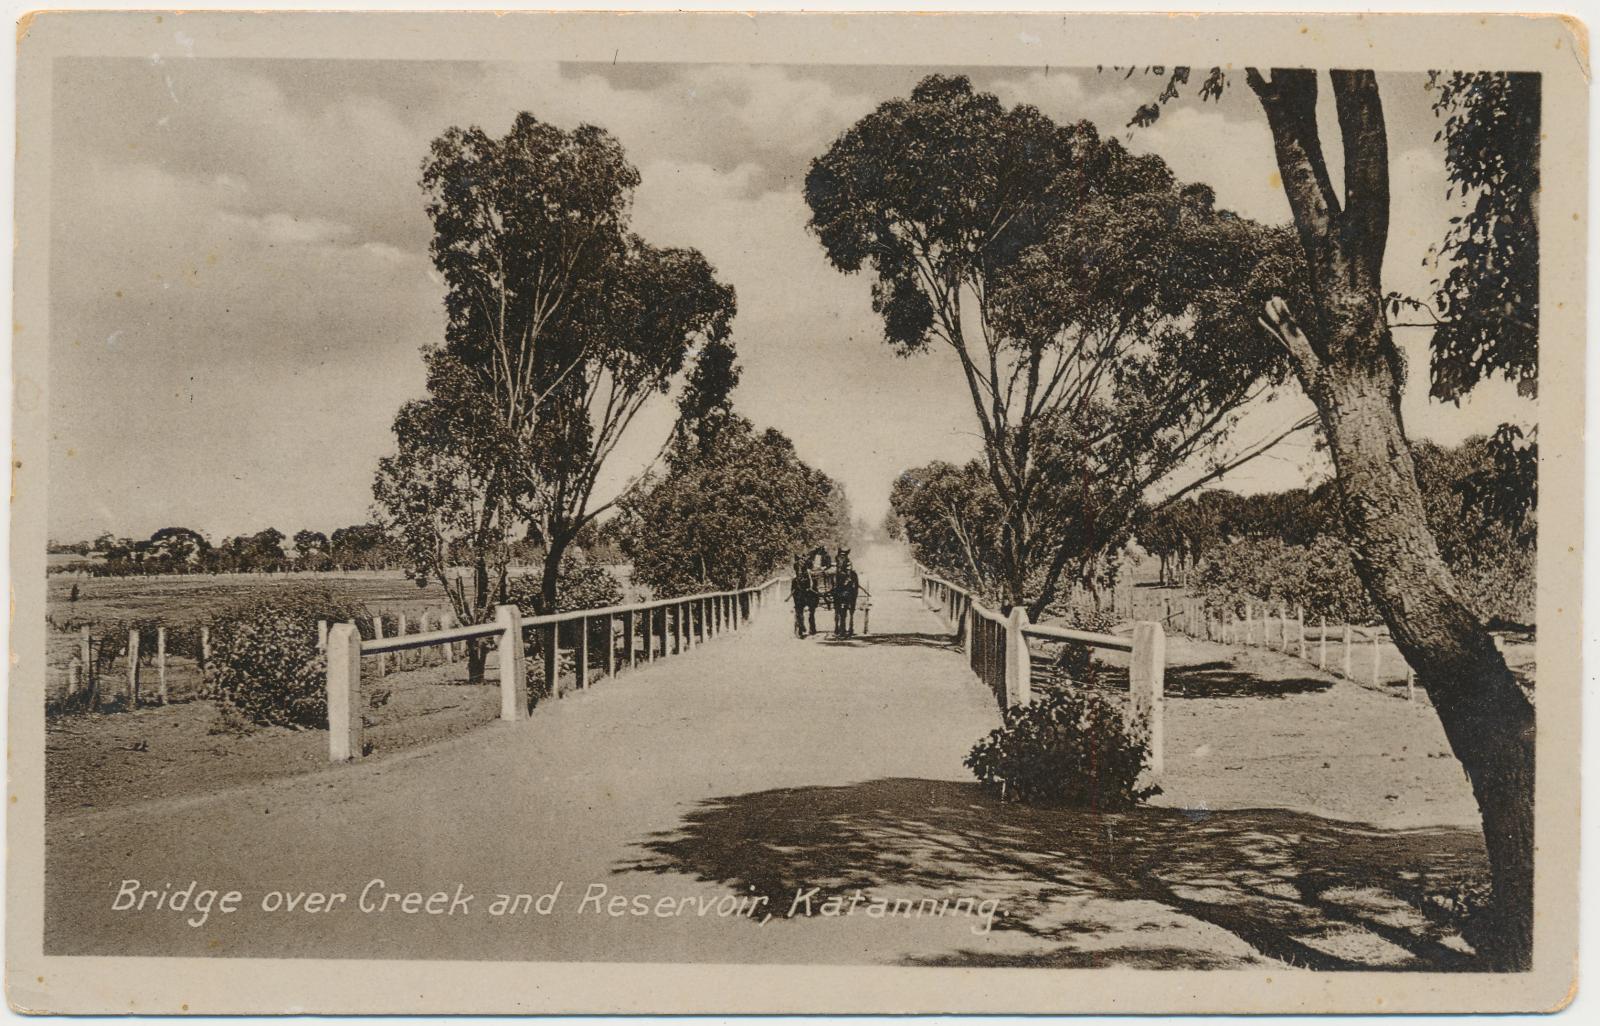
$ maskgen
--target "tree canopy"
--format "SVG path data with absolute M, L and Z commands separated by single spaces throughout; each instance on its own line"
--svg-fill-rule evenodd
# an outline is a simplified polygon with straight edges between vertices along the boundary
M 966 77 L 934 76 L 858 121 L 813 163 L 805 187 L 813 231 L 838 270 L 873 274 L 873 309 L 882 316 L 885 342 L 905 356 L 942 344 L 955 353 L 982 437 L 986 469 L 1001 511 L 997 552 L 1007 601 L 1044 609 L 1062 579 L 1090 573 L 1102 553 L 1124 535 L 1144 493 L 1182 466 L 1205 462 L 1212 471 L 1256 454 L 1275 437 L 1228 452 L 1238 409 L 1270 395 L 1286 376 L 1284 353 L 1255 328 L 1260 303 L 1299 275 L 1291 236 L 1216 208 L 1209 187 L 1179 184 L 1159 157 L 1133 155 L 1085 122 L 1063 126 L 1026 104 L 1006 110 L 992 94 L 974 92 Z
M 401 409 L 394 423 L 399 452 L 383 461 L 374 487 L 377 509 L 418 570 L 453 585 L 460 616 L 481 621 L 506 597 L 510 551 L 525 535 L 543 550 L 542 592 L 547 609 L 556 605 L 562 556 L 579 532 L 614 501 L 596 499 L 602 469 L 644 405 L 678 385 L 678 420 L 686 422 L 723 403 L 738 378 L 730 332 L 735 296 L 698 251 L 655 247 L 629 231 L 632 195 L 641 178 L 611 134 L 590 124 L 567 131 L 522 112 L 504 137 L 494 138 L 479 128 L 451 128 L 434 140 L 420 177 L 434 231 L 432 258 L 446 285 L 447 330 L 442 344 L 425 348 L 430 395 Z M 466 596 L 446 568 L 464 562 L 472 568 L 473 594 Z
M 668 454 L 666 475 L 621 500 L 622 547 L 633 562 L 635 578 L 664 595 L 749 586 L 788 565 L 794 555 L 820 544 L 835 546 L 850 540 L 850 512 L 841 486 L 797 457 L 789 439 L 775 429 L 758 430 L 745 418 L 729 413 L 700 433 L 682 433 Z

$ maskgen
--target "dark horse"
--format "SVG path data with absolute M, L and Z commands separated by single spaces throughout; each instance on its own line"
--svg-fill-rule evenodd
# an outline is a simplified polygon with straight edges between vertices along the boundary
M 847 556 L 842 555 L 836 568 L 832 593 L 832 603 L 835 620 L 834 636 L 839 637 L 854 636 L 854 624 L 855 610 L 860 590 L 859 576 L 849 561 Z
M 790 597 L 794 605 L 795 627 L 796 636 L 802 638 L 807 636 L 807 616 L 809 613 L 809 633 L 814 635 L 817 631 L 815 619 L 816 609 L 819 603 L 819 596 L 812 582 L 810 570 L 804 557 L 796 557 L 790 592 Z

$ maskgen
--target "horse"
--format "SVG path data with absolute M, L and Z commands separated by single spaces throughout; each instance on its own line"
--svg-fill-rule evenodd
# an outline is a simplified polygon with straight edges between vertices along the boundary
M 832 603 L 835 620 L 834 636 L 839 637 L 854 636 L 854 618 L 856 605 L 861 588 L 858 574 L 845 556 L 837 565 L 832 593 Z
M 794 606 L 795 627 L 796 637 L 807 638 L 807 615 L 809 612 L 809 633 L 814 635 L 817 631 L 815 619 L 819 598 L 818 594 L 812 583 L 810 572 L 803 557 L 796 557 L 791 584 L 790 597 Z

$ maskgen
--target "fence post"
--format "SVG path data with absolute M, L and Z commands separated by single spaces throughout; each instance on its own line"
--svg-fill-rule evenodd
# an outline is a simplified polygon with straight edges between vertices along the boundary
M 1347 679 L 1353 679 L 1351 669 L 1351 656 L 1352 640 L 1350 624 L 1346 623 L 1343 627 L 1343 676 Z
M 577 636 L 574 647 L 575 687 L 580 690 L 586 689 L 588 685 L 588 676 L 589 620 L 584 617 L 579 617 L 573 621 L 577 631 Z
M 1319 619 L 1319 644 L 1318 669 L 1325 671 L 1327 654 L 1327 627 L 1325 614 L 1320 614 Z
M 408 632 L 408 620 L 405 614 L 398 614 L 396 636 L 403 640 Z M 409 659 L 405 652 L 395 652 L 395 670 L 400 671 L 404 670 Z
M 615 614 L 608 614 L 604 621 L 604 668 L 605 674 L 608 679 L 615 676 L 616 668 L 615 634 Z
M 1005 677 L 1007 706 L 1024 705 L 1031 701 L 1031 658 L 1022 628 L 1030 623 L 1027 611 L 1021 604 L 1013 607 L 1006 630 L 1006 654 Z
M 140 698 L 139 652 L 140 646 L 140 634 L 137 628 L 129 631 L 127 655 L 128 662 L 127 683 L 127 695 L 130 709 L 137 708 Z
M 543 663 L 545 691 L 552 698 L 560 698 L 559 677 L 560 672 L 559 651 L 560 635 L 558 623 L 551 623 L 544 626 Z
M 636 649 L 637 617 L 634 611 L 630 610 L 623 613 L 623 632 L 624 636 L 623 651 L 623 661 L 630 670 L 636 666 Z
M 372 616 L 375 640 L 384 640 L 383 623 L 383 613 L 379 611 Z M 376 657 L 376 676 L 381 678 L 385 675 L 387 668 L 387 653 L 379 653 Z
M 168 692 L 166 668 L 166 627 L 157 627 L 157 653 L 156 660 L 158 676 L 158 693 L 160 705 L 168 705 Z
M 1249 647 L 1253 642 L 1254 627 L 1253 614 L 1253 603 L 1247 602 L 1245 606 L 1245 645 Z
M 498 644 L 501 699 L 501 719 L 511 721 L 523 719 L 527 717 L 527 698 L 525 660 L 520 609 L 514 604 L 496 605 L 496 623 L 500 630 Z
M 96 676 L 92 658 L 92 639 L 89 626 L 85 626 L 81 629 L 80 650 L 80 657 L 83 666 L 84 680 L 84 686 L 89 692 L 88 700 L 91 708 L 98 702 L 98 693 L 95 687 Z
M 1152 776 L 1159 777 L 1164 769 L 1164 688 L 1165 636 L 1160 624 L 1146 621 L 1135 624 L 1129 674 L 1130 694 L 1130 713 L 1136 716 L 1143 714 L 1147 721 L 1149 732 L 1149 766 Z
M 361 705 L 360 701 L 361 639 L 354 623 L 333 624 L 329 631 L 326 665 L 327 706 L 329 725 L 329 757 L 332 762 L 344 762 L 361 758 L 363 754 Z
M 1304 616 L 1304 612 L 1303 605 L 1297 605 L 1297 625 L 1298 655 L 1301 660 L 1306 660 L 1306 646 Z

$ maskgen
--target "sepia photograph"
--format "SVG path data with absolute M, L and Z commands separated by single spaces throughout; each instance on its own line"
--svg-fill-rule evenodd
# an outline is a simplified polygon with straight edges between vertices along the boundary
M 205 14 L 87 12 L 32 15 L 19 26 L 8 998 L 16 1010 L 52 1012 L 1541 1011 L 1564 1005 L 1575 986 L 1588 51 L 1583 26 L 1556 18 L 998 16 Z

